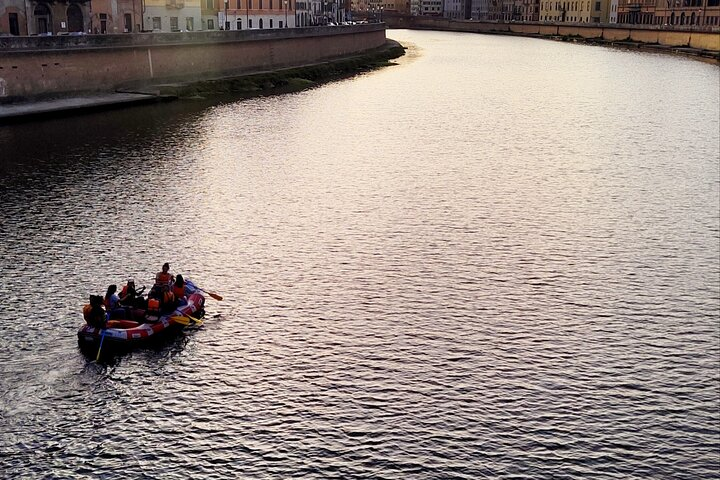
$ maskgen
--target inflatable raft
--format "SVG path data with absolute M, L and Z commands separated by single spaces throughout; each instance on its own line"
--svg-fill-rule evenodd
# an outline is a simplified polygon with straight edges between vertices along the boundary
M 145 343 L 152 339 L 156 339 L 169 332 L 178 330 L 200 318 L 204 315 L 204 309 L 205 299 L 200 290 L 196 288 L 192 282 L 186 280 L 186 302 L 182 302 L 172 311 L 164 312 L 159 316 L 145 316 L 145 311 L 127 310 L 131 318 L 109 320 L 105 328 L 99 328 L 86 324 L 81 327 L 77 333 L 80 347 L 98 345 L 102 339 L 104 345 L 126 346 L 130 347 Z M 116 316 L 114 310 L 112 317 Z

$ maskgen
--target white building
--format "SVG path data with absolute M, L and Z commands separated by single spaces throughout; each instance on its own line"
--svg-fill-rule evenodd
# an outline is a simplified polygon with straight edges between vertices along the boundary
M 320 0 L 300 0 L 296 2 L 295 21 L 295 26 L 302 27 L 312 26 L 317 24 L 317 13 L 320 9 Z
M 291 28 L 296 26 L 296 17 L 295 12 L 296 0 L 229 0 L 221 5 L 225 7 L 217 11 L 214 19 L 207 19 L 207 29 L 220 29 L 235 30 Z
M 618 0 L 610 0 L 609 11 L 608 19 L 608 23 L 615 24 L 617 23 L 618 11 Z

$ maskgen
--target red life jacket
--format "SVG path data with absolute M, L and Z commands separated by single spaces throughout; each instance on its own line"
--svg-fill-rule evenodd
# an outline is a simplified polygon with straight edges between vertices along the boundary
M 172 281 L 172 277 L 170 273 L 167 273 L 161 272 L 156 275 L 155 284 L 156 285 L 165 288 L 169 288 L 170 285 Z
M 105 313 L 100 306 L 95 310 L 89 303 L 83 307 L 83 316 L 87 324 L 94 327 L 99 328 L 104 328 L 105 320 Z
M 173 285 L 172 292 L 174 295 L 176 299 L 181 299 L 185 297 L 185 286 L 179 287 L 177 285 Z
M 160 308 L 160 301 L 157 299 L 151 298 L 149 299 L 148 300 L 148 305 L 147 310 L 150 312 L 159 312 Z

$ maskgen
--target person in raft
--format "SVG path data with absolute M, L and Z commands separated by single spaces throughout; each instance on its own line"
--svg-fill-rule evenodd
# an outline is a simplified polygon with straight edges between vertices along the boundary
M 109 286 L 104 298 L 104 305 L 106 309 L 108 317 L 109 319 L 111 312 L 119 307 L 120 298 L 117 294 L 117 285 L 113 284 Z
M 169 272 L 169 263 L 164 263 L 161 271 L 155 276 L 155 283 L 149 294 L 148 301 L 148 310 L 151 316 L 158 316 L 161 312 L 165 312 L 174 309 L 175 301 L 174 296 L 171 290 L 173 286 L 174 278 Z
M 144 285 L 140 290 L 136 290 L 134 281 L 131 277 L 121 291 L 120 296 L 120 305 L 128 307 L 144 307 L 143 303 L 142 294 L 145 288 Z
M 173 281 L 174 281 L 174 277 L 169 273 L 169 263 L 164 263 L 162 267 L 162 271 L 156 274 L 155 280 L 155 284 L 153 288 L 162 291 L 169 291 Z
M 181 274 L 177 274 L 176 278 L 172 288 L 172 292 L 177 303 L 180 304 L 186 303 L 186 293 L 184 280 Z
M 103 307 L 104 299 L 102 296 L 96 295 L 90 295 L 89 300 L 91 302 L 83 307 L 83 315 L 87 324 L 93 327 L 101 329 L 106 327 L 106 313 Z

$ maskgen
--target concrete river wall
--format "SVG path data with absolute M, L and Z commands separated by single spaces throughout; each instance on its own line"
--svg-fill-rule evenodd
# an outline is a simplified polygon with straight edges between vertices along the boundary
M 519 23 L 486 22 L 474 21 L 461 21 L 431 17 L 386 16 L 382 17 L 390 28 L 429 29 L 482 33 L 502 33 L 533 36 L 558 37 L 577 37 L 585 39 L 596 39 L 608 42 L 631 42 L 661 45 L 669 47 L 686 47 L 713 52 L 720 52 L 720 32 L 695 31 L 680 29 L 673 30 L 661 29 L 657 27 L 636 25 L 631 27 L 627 25 L 615 26 L 594 24 L 590 25 L 575 24 L 563 25 L 525 22 Z
M 42 37 L 0 37 L 0 102 L 46 95 L 69 94 L 96 91 L 109 91 L 134 86 L 176 81 L 190 81 L 312 64 L 326 60 L 361 53 L 384 45 L 386 41 L 384 24 L 363 24 L 342 26 L 263 30 L 197 32 L 180 33 L 134 34 Z

